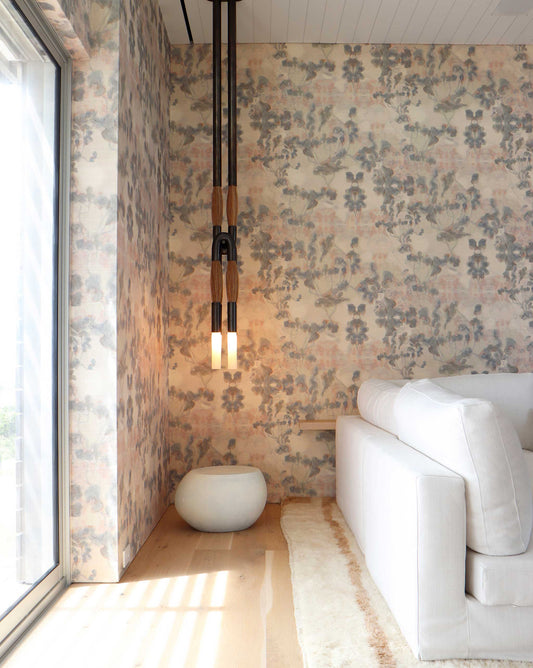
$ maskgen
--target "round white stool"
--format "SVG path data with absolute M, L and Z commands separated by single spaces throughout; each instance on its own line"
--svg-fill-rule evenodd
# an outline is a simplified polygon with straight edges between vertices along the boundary
M 202 532 L 222 532 L 239 531 L 250 527 L 260 516 L 265 506 L 267 495 L 267 490 L 264 476 L 259 469 L 249 466 L 213 466 L 191 470 L 184 477 L 178 486 L 175 498 L 176 509 L 183 519 L 192 527 Z

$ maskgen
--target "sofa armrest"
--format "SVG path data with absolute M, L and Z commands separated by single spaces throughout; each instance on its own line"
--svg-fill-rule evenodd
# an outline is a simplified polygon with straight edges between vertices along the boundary
M 464 584 L 465 580 L 466 527 L 464 482 L 462 478 L 379 428 L 360 420 L 358 424 L 350 423 L 350 436 L 356 452 L 351 455 L 360 469 L 355 476 L 360 489 L 358 495 L 352 490 L 352 498 L 361 503 L 359 528 L 362 532 L 365 557 L 369 571 L 388 604 L 413 652 L 421 659 L 467 656 L 468 646 Z M 341 430 L 343 442 L 340 466 L 347 465 L 349 445 L 346 434 Z M 349 479 L 348 471 L 339 471 L 341 496 L 345 496 L 343 479 Z

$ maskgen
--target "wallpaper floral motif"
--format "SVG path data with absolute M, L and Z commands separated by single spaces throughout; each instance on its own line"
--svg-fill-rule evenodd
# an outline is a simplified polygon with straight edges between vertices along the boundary
M 531 370 L 533 347 L 533 240 L 532 135 L 533 63 L 527 47 L 340 45 L 239 45 L 238 52 L 239 148 L 239 242 L 241 285 L 239 300 L 239 370 L 209 370 L 210 291 L 209 286 L 211 173 L 210 50 L 202 46 L 174 48 L 171 61 L 171 112 L 170 347 L 170 473 L 172 486 L 193 466 L 235 462 L 260 466 L 267 478 L 271 501 L 291 495 L 334 495 L 334 440 L 332 432 L 301 432 L 298 420 L 333 416 L 354 411 L 358 386 L 369 376 L 413 378 L 464 373 Z
M 118 256 L 118 483 L 119 556 L 129 544 L 134 556 L 168 506 L 168 450 L 165 443 L 167 408 L 167 349 L 168 231 L 169 152 L 168 145 L 169 121 L 169 45 L 157 0 L 141 3 L 129 1 L 121 4 L 120 24 L 119 147 Z

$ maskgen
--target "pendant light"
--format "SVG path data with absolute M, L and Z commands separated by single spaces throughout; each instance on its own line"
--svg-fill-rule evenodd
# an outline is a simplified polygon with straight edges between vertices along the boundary
M 222 365 L 221 353 L 222 345 L 222 308 L 224 275 L 223 277 L 222 257 L 226 254 L 227 334 L 228 369 L 237 369 L 237 314 L 238 280 L 236 233 L 236 226 L 238 210 L 237 185 L 237 145 L 236 118 L 237 114 L 236 63 L 236 0 L 226 0 L 228 12 L 228 185 L 226 208 L 228 232 L 222 231 L 223 210 L 221 144 L 222 126 L 221 85 L 221 0 L 211 0 L 213 16 L 213 184 L 211 214 L 213 230 L 211 276 L 211 290 L 212 312 L 211 335 L 212 369 L 220 369 Z

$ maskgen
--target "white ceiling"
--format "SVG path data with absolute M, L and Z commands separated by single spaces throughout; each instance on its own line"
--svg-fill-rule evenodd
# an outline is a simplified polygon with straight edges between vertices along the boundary
M 268 43 L 289 42 L 304 43 L 395 43 L 416 44 L 445 43 L 468 44 L 533 44 L 533 0 L 240 0 L 237 4 L 237 43 Z M 184 0 L 194 43 L 211 43 L 211 3 L 207 0 Z M 159 0 L 171 44 L 185 44 L 189 42 L 180 0 Z M 226 41 L 226 4 L 223 2 L 223 41 Z

